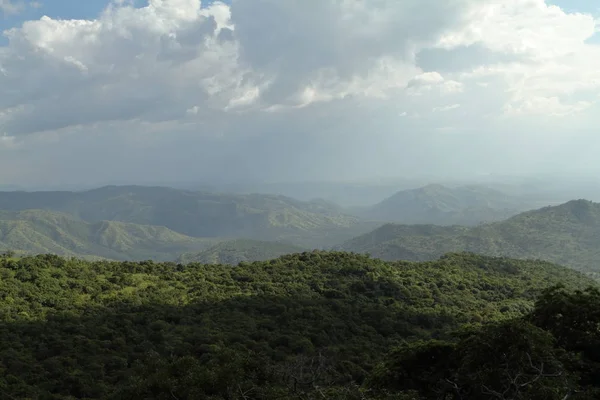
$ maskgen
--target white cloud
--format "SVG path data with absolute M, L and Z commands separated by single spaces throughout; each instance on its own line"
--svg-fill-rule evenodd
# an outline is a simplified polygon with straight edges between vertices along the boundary
M 504 168 L 512 137 L 525 132 L 535 147 L 532 130 L 538 129 L 568 141 L 567 117 L 582 129 L 600 122 L 594 115 L 600 89 L 600 46 L 586 42 L 599 28 L 594 16 L 568 13 L 541 0 L 406 0 L 321 0 L 234 0 L 231 6 L 217 2 L 207 7 L 198 0 L 150 0 L 144 8 L 133 8 L 127 1 L 114 2 L 95 20 L 60 20 L 44 17 L 6 31 L 10 45 L 0 48 L 0 133 L 5 132 L 14 147 L 19 142 L 20 153 L 9 153 L 5 144 L 0 167 L 19 157 L 71 177 L 84 174 L 83 170 L 68 169 L 78 158 L 72 154 L 120 148 L 124 157 L 99 157 L 89 174 L 105 180 L 118 171 L 135 178 L 148 170 L 174 177 L 183 172 L 192 177 L 217 165 L 222 176 L 315 177 L 361 174 L 400 174 L 414 163 L 425 163 L 430 171 L 446 171 L 450 151 L 478 144 L 478 149 L 464 159 L 463 172 L 479 161 L 491 169 Z M 454 135 L 438 136 L 449 128 L 461 132 L 462 140 Z M 157 160 L 161 160 L 170 167 L 156 170 Z M 0 0 L 0 8 L 9 9 L 6 0 Z M 365 166 L 352 161 L 358 158 L 366 159 Z M 554 120 L 549 133 L 547 119 Z M 500 158 L 499 148 L 508 152 Z
M 0 11 L 6 15 L 13 14 L 20 12 L 22 8 L 23 4 L 24 3 L 16 3 L 11 0 L 0 0 Z
M 432 111 L 435 112 L 443 112 L 453 110 L 459 108 L 460 108 L 460 104 L 451 104 L 453 105 L 449 105 L 438 107 L 434 107 Z
M 41 3 L 37 1 L 11 0 L 0 0 L 0 14 L 9 15 L 19 14 L 23 11 L 28 7 L 35 8 L 41 8 Z
M 556 116 L 564 116 L 576 114 L 583 112 L 593 104 L 586 101 L 579 101 L 575 103 L 567 104 L 562 103 L 558 97 L 533 97 L 531 98 L 524 99 L 518 103 L 510 103 L 505 106 L 505 112 L 510 115 L 527 115 Z

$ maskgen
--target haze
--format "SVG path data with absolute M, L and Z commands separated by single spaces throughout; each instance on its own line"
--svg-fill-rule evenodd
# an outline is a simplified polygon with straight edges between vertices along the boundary
M 0 184 L 21 186 L 165 182 L 246 182 L 354 180 L 421 176 L 430 179 L 469 179 L 484 175 L 590 175 L 599 172 L 600 83 L 600 14 L 594 1 L 492 0 L 234 0 L 230 3 L 190 0 L 29 2 L 0 0 L 0 27 L 5 35 L 0 45 Z

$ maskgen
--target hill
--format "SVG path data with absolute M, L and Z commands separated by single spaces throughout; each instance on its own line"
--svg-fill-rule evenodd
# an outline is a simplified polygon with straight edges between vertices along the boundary
M 0 211 L 0 250 L 17 250 L 21 253 L 33 254 L 50 253 L 66 256 L 73 256 L 89 258 L 106 258 L 118 260 L 132 259 L 136 260 L 145 259 L 166 260 L 173 259 L 182 252 L 199 251 L 215 244 L 216 240 L 212 240 L 188 237 L 163 227 L 108 221 L 89 223 L 66 214 L 42 210 L 29 210 L 20 212 Z
M 276 258 L 287 254 L 300 253 L 308 250 L 288 243 L 262 241 L 247 239 L 238 239 L 219 243 L 212 247 L 201 252 L 192 254 L 184 254 L 177 260 L 182 263 L 197 262 L 204 264 L 227 264 L 236 265 L 243 262 L 263 261 Z
M 203 237 L 253 238 L 259 240 L 289 240 L 301 246 L 321 248 L 329 246 L 375 228 L 374 223 L 363 223 L 356 217 L 344 214 L 335 206 L 323 201 L 301 202 L 284 196 L 253 194 L 225 194 L 190 191 L 161 187 L 123 186 L 109 186 L 82 192 L 0 192 L 0 210 L 19 211 L 30 209 L 41 209 L 66 213 L 88 222 L 115 221 L 146 225 L 163 226 L 186 236 Z
M 428 225 L 400 225 L 388 224 L 371 232 L 348 241 L 339 247 L 344 250 L 369 253 L 374 256 L 387 260 L 432 260 L 448 252 L 458 252 L 465 251 L 494 256 L 504 256 L 516 258 L 530 258 L 546 260 L 587 272 L 600 272 L 598 265 L 600 258 L 600 204 L 584 200 L 574 200 L 561 205 L 548 207 L 519 214 L 504 221 L 474 227 L 452 226 L 444 227 Z
M 432 184 L 420 188 L 400 191 L 379 203 L 370 207 L 356 210 L 357 215 L 374 220 L 409 224 L 464 225 L 475 225 L 482 222 L 491 222 L 505 219 L 527 209 L 529 205 L 515 197 L 509 196 L 501 192 L 482 186 L 475 185 L 455 187 L 448 187 L 437 184 Z
M 518 319 L 533 309 L 535 297 L 546 287 L 562 282 L 570 289 L 582 289 L 595 283 L 574 271 L 547 263 L 484 257 L 471 254 L 449 254 L 439 260 L 425 263 L 400 262 L 390 263 L 355 254 L 328 252 L 310 252 L 236 266 L 139 262 L 88 262 L 49 255 L 0 261 L 0 326 L 1 394 L 10 398 L 90 398 L 131 399 L 135 398 L 288 399 L 395 399 L 419 397 L 401 397 L 396 387 L 395 397 L 376 397 L 368 386 L 371 381 L 379 382 L 376 387 L 386 386 L 378 366 L 394 348 L 430 339 L 451 340 L 455 330 L 465 324 Z M 409 380 L 390 379 L 396 385 Z M 429 366 L 431 354 L 423 362 Z M 531 352 L 534 362 L 538 353 Z

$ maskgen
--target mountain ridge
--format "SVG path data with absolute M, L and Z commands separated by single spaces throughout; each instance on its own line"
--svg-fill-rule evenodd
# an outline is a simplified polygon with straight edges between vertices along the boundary
M 503 256 L 517 258 L 536 258 L 591 272 L 600 270 L 595 261 L 600 259 L 600 204 L 581 199 L 567 202 L 557 206 L 548 206 L 537 210 L 527 211 L 502 221 L 479 225 L 474 227 L 454 226 L 412 225 L 386 224 L 371 232 L 348 241 L 335 248 L 342 250 L 366 252 L 386 260 L 403 259 L 419 261 L 434 259 L 447 252 L 460 251 L 467 251 L 490 256 Z
M 454 187 L 445 186 L 440 184 L 431 184 L 413 189 L 399 191 L 371 207 L 356 209 L 356 214 L 362 217 L 380 221 L 410 224 L 465 225 L 475 225 L 479 223 L 501 220 L 533 207 L 518 198 L 481 185 L 469 185 Z
M 160 260 L 172 259 L 183 252 L 203 250 L 218 241 L 188 237 L 164 227 L 126 223 L 117 221 L 102 221 L 91 223 L 79 219 L 67 214 L 43 210 L 26 210 L 19 212 L 0 211 L 0 249 L 32 254 L 45 253 L 54 253 L 59 255 L 92 258 L 105 258 L 119 260 L 133 259 L 135 260 L 148 258 Z
M 160 187 L 128 186 L 108 186 L 80 192 L 0 192 L 0 210 L 21 211 L 28 209 L 41 209 L 66 213 L 91 223 L 107 220 L 147 225 L 164 226 L 179 233 L 193 237 L 233 238 L 248 237 L 260 240 L 279 240 L 292 239 L 302 246 L 319 248 L 328 246 L 374 228 L 376 224 L 362 221 L 357 217 L 342 212 L 338 206 L 322 201 L 304 202 L 280 195 L 210 193 Z

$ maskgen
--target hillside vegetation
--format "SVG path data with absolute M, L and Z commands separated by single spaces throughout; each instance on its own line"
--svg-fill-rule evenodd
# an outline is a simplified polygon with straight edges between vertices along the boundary
M 330 252 L 312 252 L 286 256 L 269 261 L 232 266 L 141 262 L 120 262 L 68 260 L 50 255 L 0 260 L 0 370 L 0 393 L 10 398 L 95 399 L 132 399 L 137 398 L 178 399 L 310 399 L 323 398 L 418 399 L 403 396 L 416 388 L 407 380 L 390 380 L 390 374 L 399 374 L 391 350 L 430 339 L 455 341 L 454 331 L 463 325 L 520 318 L 531 311 L 536 297 L 548 286 L 563 282 L 569 290 L 595 285 L 591 280 L 573 271 L 547 263 L 484 257 L 470 254 L 450 254 L 437 261 L 421 263 L 402 262 L 389 263 L 354 254 Z M 532 353 L 535 363 L 539 354 Z
M 0 192 L 0 210 L 19 211 L 30 209 L 41 209 L 66 213 L 88 222 L 115 221 L 146 225 L 163 226 L 186 236 L 203 237 L 253 238 L 259 240 L 283 240 L 292 241 L 302 247 L 321 248 L 333 245 L 375 228 L 377 224 L 360 222 L 357 217 L 344 214 L 335 206 L 324 201 L 302 202 L 284 196 L 253 194 L 244 195 L 198 192 L 158 187 L 126 186 L 111 186 L 83 192 Z
M 177 261 L 182 263 L 197 262 L 204 264 L 229 264 L 236 265 L 243 262 L 263 261 L 276 258 L 283 255 L 303 252 L 308 250 L 288 243 L 276 242 L 260 241 L 248 239 L 237 239 L 235 240 L 222 242 L 203 251 L 198 253 L 188 253 L 181 256 Z
M 88 223 L 66 214 L 41 210 L 29 210 L 20 212 L 0 211 L 0 251 L 15 250 L 20 253 L 31 254 L 50 253 L 66 256 L 74 256 L 88 258 L 105 258 L 119 260 L 141 260 L 145 259 L 168 260 L 174 259 L 183 252 L 198 251 L 205 249 L 215 244 L 218 240 L 210 239 L 193 238 L 175 232 L 164 227 L 141 225 L 112 221 L 103 221 L 95 223 Z
M 529 258 L 546 260 L 587 272 L 600 272 L 600 204 L 584 200 L 575 200 L 561 205 L 544 208 L 519 214 L 504 221 L 473 227 L 454 226 L 444 227 L 428 225 L 401 225 L 387 224 L 368 234 L 363 235 L 348 241 L 338 248 L 345 250 L 369 253 L 373 256 L 387 260 L 432 260 L 448 252 L 460 252 L 465 251 L 494 256 L 505 256 L 515 258 Z
M 432 184 L 420 188 L 401 191 L 373 206 L 357 210 L 357 214 L 362 217 L 374 220 L 407 224 L 466 225 L 475 225 L 482 222 L 491 222 L 505 219 L 527 209 L 535 208 L 516 197 L 509 196 L 501 192 L 481 186 L 476 185 L 456 187 L 447 187 L 437 184 Z

